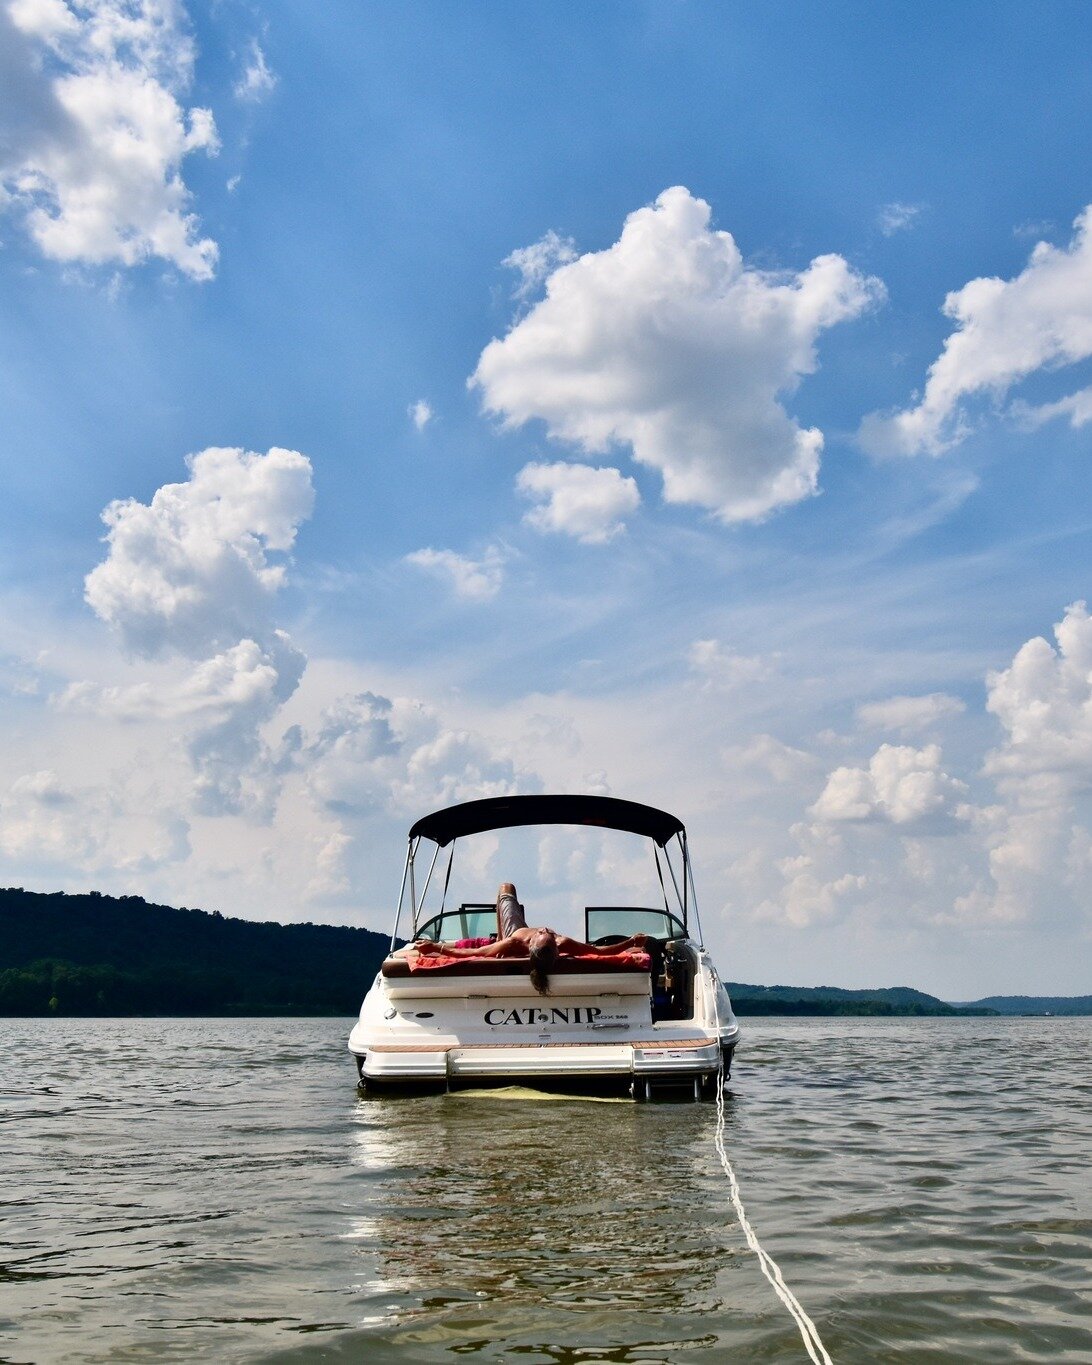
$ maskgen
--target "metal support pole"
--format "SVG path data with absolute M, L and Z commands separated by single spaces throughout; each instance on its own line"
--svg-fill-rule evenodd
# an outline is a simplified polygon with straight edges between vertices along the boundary
M 690 888 L 690 897 L 693 907 L 699 944 L 704 945 L 704 938 L 700 918 L 692 867 L 684 833 L 682 837 L 683 843 L 685 876 Z
M 415 937 L 418 925 L 418 911 L 415 884 L 415 872 L 414 867 L 416 851 L 419 844 L 419 839 L 415 841 L 411 840 L 408 860 L 409 878 L 412 912 L 413 933 Z
M 688 924 L 688 879 L 689 861 L 685 830 L 682 830 L 677 836 L 682 854 L 684 922 Z
M 427 873 L 426 881 L 421 894 L 421 905 L 423 909 L 429 886 L 440 851 L 440 846 L 436 844 L 436 848 Z
M 398 934 L 398 930 L 404 898 L 407 878 L 411 859 L 412 846 L 411 844 L 404 866 L 397 907 L 395 924 L 392 933 L 390 948 L 390 952 L 394 952 Z
M 686 912 L 686 906 L 684 896 L 680 893 L 678 883 L 673 865 L 666 844 L 664 847 L 665 859 L 670 873 L 678 904 L 683 914 L 683 920 L 684 928 L 688 928 Z
M 659 858 L 658 849 L 654 841 L 652 841 L 652 847 L 657 875 L 664 900 L 665 912 L 670 913 L 670 908 L 667 896 Z

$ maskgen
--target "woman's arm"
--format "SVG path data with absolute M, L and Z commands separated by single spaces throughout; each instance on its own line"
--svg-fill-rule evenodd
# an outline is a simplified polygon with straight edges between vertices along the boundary
M 512 945 L 523 941 L 507 937 L 481 947 L 471 948 L 461 948 L 425 940 L 415 942 L 413 946 L 421 955 L 442 955 L 460 958 L 476 958 L 511 955 Z

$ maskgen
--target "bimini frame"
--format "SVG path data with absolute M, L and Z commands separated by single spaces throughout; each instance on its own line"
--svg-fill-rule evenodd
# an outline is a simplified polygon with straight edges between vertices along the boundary
M 703 941 L 685 827 L 676 817 L 658 809 L 617 798 L 585 795 L 527 795 L 492 798 L 464 803 L 431 814 L 417 821 L 410 829 L 391 947 L 394 951 L 408 889 L 413 936 L 421 920 L 425 900 L 441 849 L 450 845 L 443 895 L 445 901 L 450 878 L 455 844 L 460 837 L 496 829 L 534 825 L 566 824 L 598 827 L 639 834 L 652 839 L 658 879 L 664 895 L 665 909 L 671 912 L 658 851 L 662 849 L 684 928 L 690 934 L 690 912 L 692 908 L 699 947 Z M 419 898 L 416 885 L 416 860 L 423 838 L 436 844 Z M 672 840 L 677 843 L 682 868 L 678 876 L 668 847 Z

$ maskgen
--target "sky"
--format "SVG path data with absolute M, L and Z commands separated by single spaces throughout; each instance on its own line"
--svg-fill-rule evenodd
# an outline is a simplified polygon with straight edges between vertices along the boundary
M 768 984 L 913 985 L 950 999 L 1092 990 L 1092 300 L 1092 70 L 1085 4 L 701 3 L 256 3 L 222 0 L 0 0 L 0 883 L 40 890 L 103 890 L 251 918 L 391 926 L 409 825 L 423 813 L 466 799 L 518 791 L 609 793 L 672 810 L 688 825 L 705 938 L 726 978 Z M 515 880 L 532 920 L 577 932 L 584 903 L 656 902 L 652 856 L 629 835 L 559 829 L 469 840 L 457 857 L 452 894 L 489 901 L 499 880 Z

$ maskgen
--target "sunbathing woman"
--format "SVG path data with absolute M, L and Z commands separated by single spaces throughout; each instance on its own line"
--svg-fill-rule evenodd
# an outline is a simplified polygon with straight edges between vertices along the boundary
M 528 958 L 530 962 L 530 980 L 540 994 L 549 994 L 548 974 L 561 956 L 588 955 L 606 956 L 623 953 L 632 949 L 644 949 L 648 935 L 638 933 L 620 942 L 607 945 L 588 944 L 546 928 L 537 928 L 524 926 L 492 943 L 477 948 L 459 948 L 428 940 L 419 940 L 411 946 L 422 955 L 444 955 L 459 958 L 476 958 L 489 957 Z

